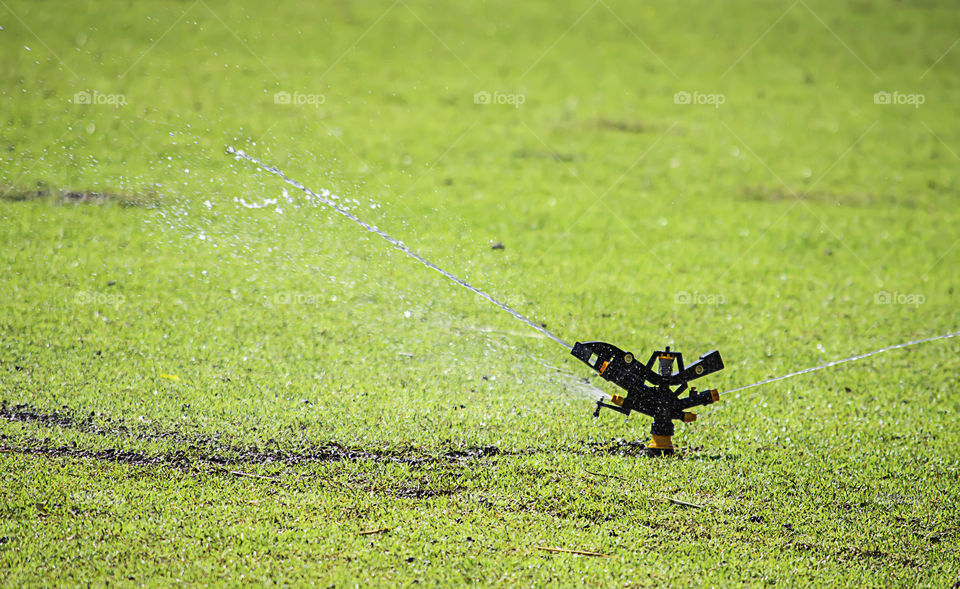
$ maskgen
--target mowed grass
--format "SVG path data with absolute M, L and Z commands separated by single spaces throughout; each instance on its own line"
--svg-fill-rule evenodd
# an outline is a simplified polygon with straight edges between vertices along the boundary
M 732 395 L 677 431 L 678 457 L 642 459 L 629 442 L 647 439 L 647 417 L 592 416 L 594 386 L 615 393 L 560 347 L 292 189 L 224 153 L 229 144 L 274 164 L 316 190 L 332 189 L 357 213 L 570 341 L 606 340 L 643 356 L 668 344 L 691 360 L 716 347 L 727 367 L 698 385 L 727 389 L 910 339 L 958 331 L 958 235 L 957 14 L 948 3 L 829 2 L 641 5 L 626 2 L 452 3 L 384 2 L 261 5 L 253 2 L 9 2 L 0 7 L 0 271 L 0 511 L 0 580 L 6 585 L 316 584 L 321 585 L 762 585 L 951 586 L 959 580 L 958 340 L 941 340 Z M 916 104 L 876 104 L 877 91 Z M 603 554 L 548 553 L 542 547 Z

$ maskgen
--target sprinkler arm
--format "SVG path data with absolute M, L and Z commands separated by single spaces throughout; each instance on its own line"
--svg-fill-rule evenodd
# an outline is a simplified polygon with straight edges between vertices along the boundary
M 687 382 L 722 370 L 724 366 L 719 351 L 715 350 L 705 354 L 692 364 L 685 367 L 680 353 L 655 351 L 645 365 L 638 362 L 632 353 L 626 352 L 611 344 L 604 342 L 594 341 L 592 342 L 577 342 L 571 351 L 572 355 L 593 368 L 605 379 L 629 391 L 648 382 L 654 386 L 682 386 L 678 393 L 685 389 Z M 654 370 L 655 362 L 660 356 L 668 354 L 676 359 L 678 370 L 669 375 L 662 375 Z

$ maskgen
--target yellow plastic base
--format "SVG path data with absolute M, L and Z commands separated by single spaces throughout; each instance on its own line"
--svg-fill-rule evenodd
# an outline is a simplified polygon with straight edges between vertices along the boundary
M 672 436 L 653 435 L 651 442 L 647 446 L 648 448 L 656 450 L 673 450 L 674 448 L 672 444 Z

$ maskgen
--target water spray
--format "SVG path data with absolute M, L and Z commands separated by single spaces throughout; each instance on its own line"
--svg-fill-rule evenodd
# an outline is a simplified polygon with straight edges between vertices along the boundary
M 559 345 L 593 369 L 604 379 L 626 390 L 626 396 L 612 395 L 609 403 L 598 399 L 594 417 L 599 417 L 600 409 L 605 408 L 627 415 L 636 411 L 652 417 L 651 440 L 645 449 L 645 454 L 653 456 L 673 454 L 674 421 L 693 422 L 697 415 L 687 409 L 717 402 L 721 396 L 717 389 L 699 391 L 688 384 L 692 380 L 714 373 L 724 368 L 720 353 L 715 350 L 705 354 L 688 366 L 684 365 L 682 354 L 667 347 L 661 351 L 655 351 L 646 363 L 638 362 L 633 354 L 606 342 L 578 342 L 572 346 L 545 328 L 506 304 L 428 260 L 398 239 L 379 228 L 364 221 L 336 202 L 331 192 L 325 189 L 315 192 L 275 167 L 232 147 L 226 150 L 238 159 L 246 160 L 303 192 L 308 198 L 326 206 L 386 241 L 396 249 L 498 307 Z M 932 341 L 960 336 L 960 331 L 885 347 L 871 352 L 856 355 L 743 386 L 727 391 L 725 395 L 783 380 L 844 363 L 860 360 L 880 353 Z
M 726 391 L 725 395 L 768 384 L 845 363 L 859 360 L 892 350 L 899 349 L 933 341 L 947 339 L 960 336 L 960 331 L 910 341 L 885 347 L 880 349 L 869 352 L 857 354 L 849 357 L 832 361 L 816 366 L 800 370 L 776 377 L 774 377 Z M 747 395 L 739 395 L 735 398 L 740 398 Z
M 332 199 L 330 191 L 324 189 L 318 194 L 297 181 L 287 176 L 278 168 L 266 164 L 258 159 L 232 147 L 228 147 L 227 151 L 239 159 L 244 159 L 256 165 L 266 172 L 276 175 L 284 181 L 300 190 L 309 197 L 332 209 L 341 215 L 359 225 L 366 230 L 379 236 L 395 248 L 429 268 L 439 273 L 456 284 L 473 292 L 511 315 L 518 320 L 541 333 L 567 350 L 571 349 L 570 345 L 541 325 L 536 323 L 506 304 L 433 263 L 425 258 L 398 239 L 390 235 L 381 229 L 364 221 Z

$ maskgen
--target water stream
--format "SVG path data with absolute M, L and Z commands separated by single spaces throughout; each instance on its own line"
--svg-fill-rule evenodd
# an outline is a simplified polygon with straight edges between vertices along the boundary
M 277 168 L 264 163 L 258 159 L 232 147 L 228 147 L 227 151 L 239 159 L 243 159 L 256 165 L 266 172 L 276 175 L 284 181 L 300 190 L 310 198 L 328 207 L 372 233 L 376 234 L 389 243 L 395 248 L 429 268 L 439 273 L 456 284 L 473 292 L 542 334 L 567 350 L 571 350 L 572 346 L 545 328 L 489 294 L 473 286 L 462 279 L 441 268 L 410 248 L 400 240 L 390 235 L 378 227 L 369 224 L 338 204 L 330 191 L 324 189 L 318 194 L 297 181 L 289 177 Z

